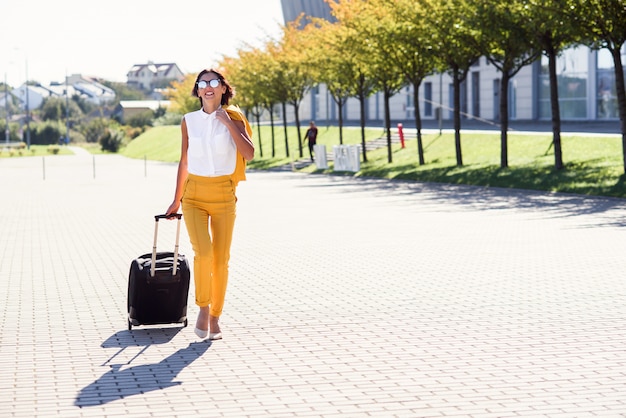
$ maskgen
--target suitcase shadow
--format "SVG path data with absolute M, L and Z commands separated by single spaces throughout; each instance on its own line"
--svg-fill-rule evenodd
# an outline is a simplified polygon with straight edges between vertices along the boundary
M 119 351 L 103 364 L 103 366 L 109 364 L 110 370 L 92 383 L 82 389 L 76 396 L 74 406 L 85 407 L 101 405 L 132 396 L 183 384 L 174 380 L 182 370 L 204 354 L 211 345 L 211 341 L 192 342 L 186 347 L 175 352 L 158 363 L 144 364 L 125 368 L 151 345 L 165 343 L 171 340 L 181 329 L 169 329 L 147 329 L 128 331 L 121 331 L 111 336 L 102 344 L 102 348 L 120 347 Z M 110 364 L 113 359 L 125 348 L 131 346 L 144 346 L 142 350 L 130 360 L 124 364 Z
M 131 331 L 126 330 L 117 332 L 105 340 L 101 345 L 102 348 L 112 348 L 119 347 L 118 351 L 101 365 L 103 366 L 109 364 L 116 357 L 123 352 L 125 348 L 139 346 L 144 348 L 130 360 L 125 364 L 130 364 L 133 360 L 143 353 L 149 346 L 163 344 L 170 342 L 183 328 L 179 327 L 172 327 L 168 328 L 147 328 L 135 329 Z

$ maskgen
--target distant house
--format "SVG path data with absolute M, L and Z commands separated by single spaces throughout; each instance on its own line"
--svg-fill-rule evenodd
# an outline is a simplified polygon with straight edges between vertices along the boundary
M 55 94 L 48 89 L 39 85 L 28 85 L 24 84 L 19 87 L 12 90 L 11 94 L 18 99 L 20 108 L 24 110 L 28 109 L 31 110 L 39 108 L 45 99 Z
M 149 62 L 146 64 L 136 64 L 127 72 L 127 84 L 139 88 L 150 91 L 159 88 L 166 87 L 171 81 L 181 81 L 184 79 L 184 75 L 178 66 L 174 63 L 164 63 L 160 64 Z
M 83 97 L 88 101 L 95 104 L 103 104 L 115 100 L 116 95 L 114 90 L 99 83 L 96 78 L 83 76 L 77 74 L 68 77 L 68 84 L 72 85 L 79 93 Z
M 97 105 L 102 105 L 115 100 L 115 91 L 110 88 L 100 84 L 98 80 L 92 77 L 83 76 L 79 74 L 73 74 L 67 78 L 67 82 L 52 82 L 47 88 L 59 97 L 64 97 L 66 94 L 70 97 L 78 96 L 90 103 Z
M 13 101 L 10 93 L 6 95 L 4 91 L 0 91 L 0 108 L 4 109 L 7 105 L 7 99 L 10 105 L 11 103 L 12 105 Z
M 111 89 L 101 84 L 93 78 L 81 76 L 80 74 L 75 74 L 67 78 L 67 82 L 53 82 L 46 86 L 40 84 L 34 85 L 23 85 L 11 91 L 11 93 L 19 102 L 19 107 L 24 110 L 28 107 L 30 110 L 37 109 L 43 104 L 44 100 L 50 97 L 62 98 L 67 97 L 72 98 L 76 96 L 96 105 L 101 105 L 115 100 L 115 92 Z
M 146 111 L 156 111 L 160 108 L 168 109 L 171 101 L 163 100 L 133 100 L 131 101 L 121 101 L 114 111 L 112 116 L 124 123 L 134 116 L 141 114 Z

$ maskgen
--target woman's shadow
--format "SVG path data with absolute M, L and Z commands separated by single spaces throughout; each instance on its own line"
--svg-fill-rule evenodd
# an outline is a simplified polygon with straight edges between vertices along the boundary
M 79 407 L 96 406 L 135 395 L 179 385 L 183 383 L 174 380 L 182 370 L 204 354 L 211 345 L 211 341 L 194 342 L 170 355 L 158 363 L 133 366 L 122 369 L 122 367 L 129 364 L 151 345 L 156 344 L 162 344 L 169 341 L 179 332 L 181 328 L 171 328 L 167 329 L 144 329 L 129 331 L 121 331 L 108 338 L 102 345 L 103 348 L 120 347 L 119 351 L 102 365 L 109 363 L 127 347 L 132 346 L 144 346 L 142 350 L 130 360 L 124 364 L 110 364 L 111 369 L 95 381 L 82 389 L 76 397 L 74 404 Z

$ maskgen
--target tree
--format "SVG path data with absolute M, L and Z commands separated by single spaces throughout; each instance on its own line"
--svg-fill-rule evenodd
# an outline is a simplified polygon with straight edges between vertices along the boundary
M 569 19 L 567 6 L 568 0 L 528 0 L 528 4 L 521 11 L 525 15 L 538 46 L 548 58 L 548 68 L 550 84 L 550 93 L 551 113 L 555 162 L 555 167 L 558 171 L 563 168 L 561 141 L 561 124 L 557 73 L 556 69 L 557 59 L 561 52 L 577 40 L 575 20 Z
M 303 152 L 301 130 L 301 125 L 299 115 L 299 107 L 306 94 L 314 84 L 313 71 L 309 68 L 306 51 L 312 46 L 307 41 L 307 32 L 313 29 L 307 26 L 300 30 L 300 19 L 296 20 L 283 27 L 283 37 L 279 44 L 280 52 L 277 57 L 282 69 L 282 73 L 285 82 L 286 102 L 293 106 L 298 138 L 299 153 L 299 157 L 303 158 Z
M 429 20 L 425 9 L 420 3 L 413 0 L 387 0 L 383 3 L 392 15 L 392 36 L 395 46 L 391 51 L 391 58 L 396 64 L 413 87 L 414 116 L 417 135 L 417 148 L 419 163 L 421 165 L 425 164 L 421 130 L 421 117 L 419 103 L 419 89 L 424 78 L 433 73 L 437 66 L 437 57 L 433 52 L 433 48 L 431 44 L 432 39 Z
M 350 96 L 358 98 L 360 106 L 360 121 L 363 161 L 367 161 L 367 156 L 365 136 L 366 111 L 366 99 L 375 93 L 375 81 L 371 74 L 367 52 L 362 46 L 362 34 L 357 26 L 351 23 L 360 12 L 359 4 L 355 3 L 351 6 L 349 1 L 334 0 L 328 2 L 331 8 L 331 14 L 338 20 L 339 24 L 342 28 L 340 33 L 342 42 L 342 48 L 338 51 L 340 54 L 346 50 L 346 54 L 342 54 L 349 65 L 352 76 L 348 80 L 349 85 L 347 89 L 354 93 Z
M 233 100 L 233 104 L 235 103 L 255 117 L 256 121 L 258 141 L 258 146 L 260 157 L 263 157 L 263 153 L 260 123 L 260 119 L 263 109 L 262 105 L 263 101 L 263 91 L 264 87 L 258 82 L 259 72 L 258 65 L 259 61 L 257 57 L 261 51 L 253 48 L 248 50 L 240 49 L 238 52 L 239 59 L 225 58 L 220 65 L 231 84 L 236 90 L 236 94 Z
M 344 1 L 339 2 L 334 10 L 343 16 L 342 22 L 348 27 L 361 35 L 362 43 L 358 49 L 361 57 L 367 56 L 369 63 L 369 72 L 376 88 L 383 92 L 385 113 L 384 120 L 387 139 L 388 159 L 389 164 L 393 161 L 391 143 L 390 98 L 399 91 L 406 83 L 404 76 L 394 60 L 390 59 L 398 46 L 393 34 L 394 28 L 392 16 L 381 0 L 374 0 L 366 2 Z
M 45 121 L 51 120 L 52 121 L 60 121 L 65 120 L 68 115 L 70 120 L 76 121 L 84 114 L 75 100 L 67 100 L 61 97 L 49 97 L 44 100 L 40 109 L 39 110 L 39 116 Z M 68 113 L 66 113 L 66 109 L 70 109 Z
M 313 20 L 316 30 L 311 32 L 311 42 L 312 46 L 310 57 L 312 65 L 317 71 L 316 80 L 326 85 L 327 89 L 338 109 L 339 143 L 343 145 L 343 119 L 344 107 L 349 97 L 354 96 L 355 88 L 353 81 L 355 77 L 355 68 L 353 64 L 354 51 L 349 40 L 348 31 L 346 27 L 337 22 L 332 23 L 322 19 Z
M 261 105 L 269 112 L 271 129 L 271 136 L 272 158 L 276 155 L 275 146 L 274 113 L 276 104 L 280 102 L 277 92 L 279 88 L 280 77 L 279 76 L 279 63 L 273 59 L 272 55 L 266 50 L 262 50 L 257 58 L 258 77 L 255 79 L 260 86 L 261 96 Z
M 171 87 L 165 90 L 164 94 L 170 101 L 170 111 L 182 115 L 192 111 L 198 110 L 200 106 L 198 97 L 194 97 L 192 93 L 195 83 L 196 75 L 192 74 L 187 74 L 182 81 L 175 81 L 171 83 Z
M 621 57 L 621 51 L 626 41 L 626 0 L 572 0 L 572 18 L 577 19 L 582 30 L 582 34 L 592 46 L 608 49 L 612 56 L 614 64 L 616 92 L 621 125 L 624 170 L 626 174 L 626 95 L 624 75 L 624 69 Z
M 431 26 L 433 30 L 432 37 L 433 53 L 441 59 L 441 66 L 440 71 L 447 71 L 453 80 L 454 102 L 453 116 L 454 120 L 455 142 L 456 161 L 458 166 L 463 166 L 460 131 L 461 127 L 461 111 L 460 94 L 461 84 L 466 78 L 470 68 L 481 56 L 481 52 L 476 48 L 480 34 L 480 27 L 470 20 L 474 12 L 473 5 L 466 0 L 424 0 L 423 5 L 426 13 L 430 18 Z
M 500 88 L 501 160 L 501 168 L 508 168 L 508 147 L 507 140 L 509 119 L 508 114 L 508 101 L 509 83 L 512 77 L 524 67 L 537 59 L 542 53 L 527 16 L 524 12 L 524 0 L 511 0 L 504 2 L 497 0 L 483 0 L 476 3 L 475 26 L 482 28 L 482 34 L 479 40 L 479 50 L 486 56 L 488 61 L 498 69 L 502 76 Z
M 267 50 L 273 61 L 277 63 L 277 67 L 274 75 L 273 82 L 274 80 L 273 88 L 276 99 L 281 105 L 282 111 L 283 127 L 284 131 L 285 147 L 286 157 L 290 157 L 290 152 L 287 125 L 287 111 L 286 107 L 289 96 L 289 90 L 288 92 L 286 71 L 280 58 L 281 54 L 281 48 L 277 42 L 269 42 L 266 46 Z

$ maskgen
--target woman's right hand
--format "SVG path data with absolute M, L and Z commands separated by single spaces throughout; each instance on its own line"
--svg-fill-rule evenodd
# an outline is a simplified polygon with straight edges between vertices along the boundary
M 173 215 L 177 213 L 180 206 L 180 201 L 174 201 L 169 207 L 166 212 L 165 211 L 166 216 Z

